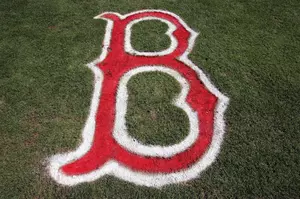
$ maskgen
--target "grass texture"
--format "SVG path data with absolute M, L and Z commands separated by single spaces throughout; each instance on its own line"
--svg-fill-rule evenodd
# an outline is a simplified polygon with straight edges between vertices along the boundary
M 130 0 L 64 0 L 1 0 L 0 5 L 0 136 L 0 196 L 5 199 L 94 198 L 299 198 L 300 194 L 300 45 L 300 3 L 296 0 L 278 1 L 230 0 L 185 0 L 154 0 L 148 1 Z M 123 14 L 142 9 L 164 9 L 176 13 L 185 20 L 190 27 L 200 33 L 189 59 L 207 73 L 216 86 L 232 100 L 226 114 L 226 135 L 217 161 L 196 179 L 183 184 L 171 185 L 158 189 L 142 187 L 107 176 L 91 183 L 86 183 L 73 187 L 65 187 L 57 184 L 47 175 L 45 159 L 54 154 L 74 150 L 81 142 L 81 131 L 88 114 L 93 87 L 93 73 L 84 65 L 95 59 L 100 53 L 106 22 L 101 20 L 94 20 L 93 17 L 105 11 L 114 11 Z M 130 134 L 144 143 L 167 145 L 175 143 L 184 138 L 188 130 L 188 119 L 184 112 L 169 103 L 180 91 L 180 85 L 171 77 L 162 73 L 151 72 L 137 75 L 130 80 L 128 85 L 129 93 L 128 112 L 126 117 Z M 164 33 L 168 27 L 160 22 L 143 22 L 133 26 L 132 43 L 135 49 L 149 51 L 165 49 L 169 46 L 170 40 Z

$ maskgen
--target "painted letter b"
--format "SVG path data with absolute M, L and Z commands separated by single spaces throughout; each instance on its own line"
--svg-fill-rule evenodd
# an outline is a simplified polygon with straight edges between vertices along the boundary
M 215 88 L 201 70 L 190 61 L 187 57 L 192 48 L 197 34 L 185 24 L 183 20 L 173 13 L 159 10 L 146 10 L 123 15 L 110 12 L 104 13 L 96 17 L 107 20 L 107 26 L 103 46 L 103 51 L 100 57 L 89 65 L 95 75 L 96 82 L 89 116 L 83 132 L 83 143 L 76 151 L 65 154 L 56 155 L 51 158 L 49 168 L 51 176 L 58 182 L 62 184 L 71 185 L 94 180 L 106 174 L 110 174 L 122 179 L 142 185 L 158 187 L 167 184 L 180 182 L 194 178 L 202 171 L 213 162 L 219 150 L 224 131 L 223 113 L 229 100 Z M 178 143 L 170 146 L 146 145 L 131 137 L 127 131 L 125 116 L 126 116 L 128 99 L 127 84 L 131 77 L 140 73 L 154 71 L 166 73 L 178 81 L 182 90 L 173 103 L 178 107 L 185 111 L 189 119 L 189 134 Z M 171 44 L 169 48 L 159 52 L 140 52 L 133 49 L 130 41 L 132 25 L 144 20 L 159 20 L 167 24 L 170 29 L 165 33 L 171 38 Z

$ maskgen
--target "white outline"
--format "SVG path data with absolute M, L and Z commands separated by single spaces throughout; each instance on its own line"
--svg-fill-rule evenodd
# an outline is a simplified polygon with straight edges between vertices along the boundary
M 75 151 L 68 153 L 55 155 L 49 158 L 49 163 L 48 170 L 52 178 L 57 182 L 61 184 L 70 186 L 85 182 L 90 182 L 95 180 L 104 175 L 112 175 L 121 179 L 140 185 L 152 187 L 160 187 L 169 184 L 187 181 L 195 178 L 210 165 L 212 164 L 219 152 L 225 130 L 224 113 L 230 100 L 224 95 L 211 83 L 202 70 L 201 70 L 188 59 L 188 53 L 192 50 L 197 33 L 190 29 L 180 17 L 167 11 L 159 10 L 142 10 L 136 12 L 130 13 L 123 16 L 117 13 L 113 13 L 124 19 L 133 14 L 145 12 L 161 12 L 171 15 L 179 20 L 184 26 L 192 35 L 189 39 L 189 44 L 188 48 L 183 55 L 179 57 L 179 60 L 192 68 L 197 73 L 199 78 L 205 85 L 208 90 L 218 98 L 218 102 L 215 109 L 214 126 L 214 131 L 211 144 L 208 149 L 199 161 L 195 163 L 190 167 L 184 170 L 177 172 L 164 174 L 160 173 L 156 174 L 134 171 L 119 163 L 113 160 L 108 161 L 104 166 L 92 172 L 83 175 L 69 176 L 64 174 L 59 168 L 64 165 L 74 161 L 84 155 L 91 147 L 93 139 L 95 127 L 95 116 L 98 106 L 101 93 L 101 89 L 103 78 L 103 72 L 95 65 L 105 59 L 108 49 L 110 43 L 113 21 L 101 17 L 109 12 L 107 12 L 95 17 L 107 20 L 107 26 L 101 56 L 97 59 L 87 65 L 92 70 L 95 75 L 95 83 L 89 116 L 83 130 L 82 136 L 83 142 Z
M 115 127 L 113 132 L 113 136 L 118 143 L 130 151 L 137 154 L 146 156 L 165 157 L 165 158 L 170 157 L 185 150 L 191 146 L 196 140 L 199 135 L 199 126 L 197 113 L 191 109 L 191 108 L 185 101 L 187 95 L 189 90 L 189 85 L 186 79 L 182 76 L 176 71 L 172 69 L 166 67 L 160 66 L 142 66 L 137 68 L 136 68 L 129 71 L 121 78 L 117 94 L 116 103 L 116 110 Z M 167 146 L 151 145 L 145 145 L 141 143 L 137 140 L 129 135 L 127 131 L 125 116 L 127 111 L 127 101 L 128 97 L 127 88 L 127 84 L 131 77 L 137 74 L 145 72 L 152 72 L 157 71 L 165 73 L 175 78 L 180 84 L 182 89 L 179 95 L 174 99 L 173 104 L 178 107 L 185 111 L 189 119 L 189 133 L 187 137 L 179 143 L 177 144 Z

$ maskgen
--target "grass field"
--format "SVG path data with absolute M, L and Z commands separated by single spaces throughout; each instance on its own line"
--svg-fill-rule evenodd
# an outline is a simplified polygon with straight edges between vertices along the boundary
M 185 0 L 146 1 L 138 0 L 80 0 L 54 0 L 50 1 L 26 0 L 0 0 L 1 33 L 0 50 L 0 147 L 1 154 L 0 179 L 0 199 L 25 198 L 39 199 L 48 198 L 300 198 L 300 36 L 300 2 L 296 0 L 279 1 L 244 0 Z M 94 20 L 93 17 L 105 11 L 112 11 L 124 14 L 141 9 L 164 9 L 175 13 L 184 19 L 191 28 L 200 33 L 189 59 L 207 73 L 216 86 L 231 99 L 226 115 L 227 126 L 225 139 L 216 162 L 196 179 L 183 184 L 171 185 L 158 189 L 142 187 L 107 176 L 92 183 L 86 183 L 73 187 L 65 187 L 57 184 L 47 175 L 45 159 L 54 154 L 74 150 L 81 142 L 81 130 L 88 115 L 93 86 L 93 74 L 85 65 L 95 59 L 100 53 L 106 22 L 102 20 Z M 175 143 L 186 136 L 188 128 L 188 118 L 182 110 L 173 108 L 169 100 L 180 91 L 180 86 L 171 76 L 159 73 L 148 73 L 135 76 L 129 83 L 129 110 L 126 117 L 130 134 L 145 143 L 165 145 Z M 170 41 L 164 33 L 168 27 L 160 22 L 151 23 L 143 22 L 133 28 L 133 45 L 136 49 L 149 51 L 163 49 L 169 45 Z

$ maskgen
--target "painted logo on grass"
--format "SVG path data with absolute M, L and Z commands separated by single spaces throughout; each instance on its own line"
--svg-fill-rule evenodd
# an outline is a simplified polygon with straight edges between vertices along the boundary
M 201 70 L 188 59 L 188 54 L 192 49 L 197 34 L 178 16 L 170 12 L 158 10 L 144 10 L 124 15 L 111 12 L 106 12 L 94 18 L 107 20 L 107 26 L 103 46 L 102 53 L 98 59 L 88 65 L 95 75 L 95 86 L 91 104 L 90 113 L 83 131 L 83 142 L 76 151 L 65 154 L 59 154 L 50 158 L 49 171 L 51 176 L 59 183 L 66 185 L 75 185 L 79 183 L 93 181 L 105 175 L 113 175 L 121 179 L 141 185 L 159 187 L 168 184 L 186 181 L 195 178 L 214 161 L 219 151 L 223 136 L 225 124 L 222 116 L 228 103 L 228 98 L 218 91 Z M 170 146 L 148 145 L 143 144 L 129 135 L 127 130 L 125 117 L 127 110 L 127 101 L 128 97 L 127 84 L 131 77 L 140 73 L 145 73 L 155 71 L 166 73 L 178 81 L 181 86 L 181 92 L 172 103 L 186 112 L 189 119 L 189 134 L 178 143 Z M 166 34 L 171 38 L 171 44 L 169 48 L 159 52 L 139 52 L 133 49 L 131 42 L 131 29 L 134 24 L 146 20 L 158 20 L 167 24 L 169 28 Z

